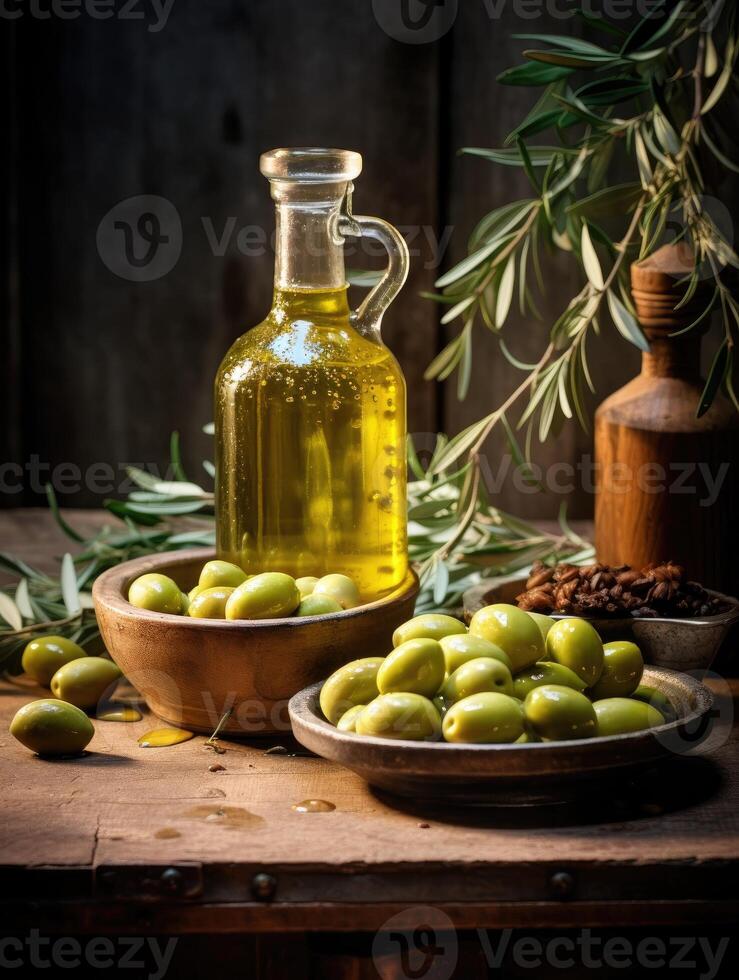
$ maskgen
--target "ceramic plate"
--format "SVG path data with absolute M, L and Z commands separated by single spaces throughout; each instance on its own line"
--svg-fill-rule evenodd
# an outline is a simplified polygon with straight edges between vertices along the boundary
M 362 737 L 341 732 L 323 719 L 319 706 L 320 682 L 305 689 L 290 699 L 289 712 L 295 737 L 310 751 L 353 770 L 373 786 L 406 797 L 473 803 L 494 800 L 497 794 L 518 794 L 531 799 L 556 797 L 574 783 L 619 772 L 648 767 L 676 753 L 682 753 L 707 736 L 710 726 L 711 692 L 695 678 L 664 668 L 646 667 L 642 683 L 658 688 L 670 699 L 678 715 L 677 720 L 648 731 L 617 736 L 547 743 L 486 745 L 458 745 Z

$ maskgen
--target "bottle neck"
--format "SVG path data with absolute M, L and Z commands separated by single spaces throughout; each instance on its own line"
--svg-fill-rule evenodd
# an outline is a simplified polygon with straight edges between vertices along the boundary
M 642 354 L 642 375 L 651 378 L 673 378 L 696 382 L 700 377 L 700 355 L 701 337 L 690 333 L 682 337 L 670 337 L 649 332 L 650 352 Z
M 276 208 L 275 291 L 311 289 L 316 290 L 340 289 L 346 285 L 343 244 L 336 230 L 344 193 L 339 198 L 326 201 L 277 201 Z

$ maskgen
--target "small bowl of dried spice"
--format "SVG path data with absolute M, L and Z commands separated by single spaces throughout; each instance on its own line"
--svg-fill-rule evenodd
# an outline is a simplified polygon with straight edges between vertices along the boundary
M 709 669 L 733 624 L 739 622 L 739 600 L 708 589 L 688 579 L 682 566 L 671 560 L 637 569 L 627 566 L 614 567 L 599 563 L 577 566 L 565 563 L 551 566 L 536 562 L 527 579 L 517 578 L 495 583 L 483 583 L 468 590 L 464 597 L 464 612 L 467 619 L 483 606 L 498 602 L 511 603 L 526 611 L 544 614 L 556 619 L 574 616 L 588 618 L 604 640 L 632 639 L 640 648 L 646 660 L 654 665 L 684 671 Z

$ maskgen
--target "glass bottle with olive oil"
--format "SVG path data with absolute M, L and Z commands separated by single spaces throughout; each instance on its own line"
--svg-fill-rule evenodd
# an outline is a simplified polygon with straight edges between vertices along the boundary
M 401 584 L 407 573 L 406 504 L 406 392 L 400 367 L 379 336 L 383 313 L 404 283 L 408 269 L 408 250 L 398 231 L 380 219 L 351 214 L 352 181 L 361 171 L 361 155 L 349 151 L 316 149 L 282 149 L 263 154 L 260 171 L 270 180 L 277 221 L 274 305 L 264 321 L 238 339 L 223 359 L 215 384 L 217 542 L 219 555 L 242 566 L 249 573 L 278 569 L 296 576 L 343 572 L 355 580 L 365 601 L 387 593 Z M 370 237 L 384 244 L 390 257 L 385 276 L 355 312 L 349 308 L 342 243 L 348 235 Z

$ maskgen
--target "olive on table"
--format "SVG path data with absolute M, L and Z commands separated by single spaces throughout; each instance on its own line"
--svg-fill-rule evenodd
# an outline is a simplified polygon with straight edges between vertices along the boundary
M 563 665 L 555 662 L 539 661 L 513 676 L 513 692 L 514 696 L 524 700 L 531 690 L 541 686 L 554 684 L 572 688 L 581 692 L 585 690 L 586 684 L 576 673 Z
M 471 695 L 483 692 L 493 692 L 513 696 L 514 686 L 510 670 L 498 659 L 482 657 L 468 661 L 456 669 L 445 681 L 440 693 L 445 703 L 449 706 Z
M 597 734 L 601 736 L 608 736 L 631 733 L 655 727 L 664 724 L 665 719 L 657 709 L 641 701 L 623 697 L 612 697 L 594 702 L 593 707 L 597 716 L 598 728 Z
M 359 714 L 363 711 L 366 705 L 362 704 L 358 704 L 346 711 L 339 719 L 336 726 L 339 730 L 345 733 L 354 733 L 356 730 L 356 725 Z
M 599 635 L 593 626 L 587 620 L 572 617 L 558 621 L 549 631 L 546 643 L 546 660 L 559 663 L 571 669 L 589 686 L 593 686 L 599 679 L 603 669 L 604 658 L 603 645 Z
M 369 657 L 353 661 L 341 667 L 326 680 L 322 687 L 319 700 L 322 713 L 335 726 L 339 719 L 351 708 L 357 705 L 369 703 L 378 696 L 377 674 L 383 661 L 382 657 Z
M 500 647 L 481 637 L 468 633 L 443 636 L 439 641 L 444 653 L 447 674 L 451 674 L 466 662 L 482 657 L 497 659 L 510 670 L 512 670 L 511 660 Z
M 129 589 L 128 599 L 132 605 L 146 610 L 176 615 L 181 614 L 182 610 L 181 591 L 175 582 L 167 576 L 159 573 L 147 573 L 134 580 Z
M 524 732 L 524 717 L 521 703 L 509 695 L 492 692 L 481 692 L 467 697 L 450 706 L 445 714 L 442 727 L 444 737 L 448 742 L 463 743 L 505 743 L 517 741 Z
M 439 690 L 445 677 L 445 663 L 442 648 L 436 640 L 428 638 L 414 638 L 406 641 L 395 648 L 385 659 L 378 672 L 377 679 L 378 690 L 382 694 L 394 692 L 403 692 L 419 694 L 431 699 Z
M 438 711 L 430 700 L 423 696 L 412 692 L 394 692 L 380 695 L 370 702 L 358 716 L 356 722 L 356 734 L 394 739 L 425 740 L 438 740 L 441 732 L 441 721 Z
M 588 692 L 592 700 L 598 700 L 615 697 L 627 697 L 635 691 L 641 681 L 644 665 L 643 658 L 638 646 L 630 641 L 617 641 L 604 644 L 604 654 L 603 669 L 599 679 Z
M 48 635 L 39 637 L 29 642 L 24 649 L 21 663 L 26 674 L 41 685 L 48 687 L 53 676 L 61 666 L 76 659 L 87 657 L 86 651 L 75 642 L 65 637 L 57 635 Z
M 360 596 L 358 588 L 351 578 L 343 574 L 335 573 L 322 576 L 314 586 L 312 594 L 326 596 L 335 599 L 345 609 L 350 609 L 360 605 Z
M 247 580 L 247 574 L 236 564 L 223 560 L 215 559 L 205 563 L 199 575 L 198 585 L 205 589 L 220 587 L 228 587 L 235 588 Z
M 661 691 L 649 685 L 640 684 L 631 694 L 630 697 L 649 704 L 661 713 L 666 721 L 672 721 L 676 719 L 677 713 L 675 708 L 667 696 Z
M 65 701 L 53 699 L 40 699 L 25 705 L 18 710 L 11 722 L 9 730 L 14 737 L 30 750 L 44 756 L 55 756 L 77 754 L 83 751 L 94 735 L 94 727 L 87 715 L 79 708 Z
M 426 638 L 441 641 L 442 638 L 453 635 L 462 635 L 467 633 L 467 629 L 461 621 L 445 614 L 427 613 L 415 617 L 398 626 L 393 634 L 392 640 L 394 648 L 411 639 Z
M 189 603 L 188 615 L 193 618 L 218 619 L 225 619 L 227 603 L 235 591 L 234 587 L 220 586 L 202 589 Z
M 337 600 L 326 595 L 309 594 L 302 598 L 295 614 L 297 616 L 314 616 L 342 612 L 343 608 Z
M 287 574 L 276 572 L 265 572 L 248 579 L 235 589 L 227 601 L 225 612 L 227 620 L 280 618 L 290 615 L 296 610 L 300 602 L 300 595 L 294 579 Z
M 300 594 L 301 600 L 311 595 L 312 595 L 319 578 L 315 576 L 303 576 L 296 579 L 296 585 L 298 588 Z
M 539 627 L 529 614 L 512 605 L 500 603 L 484 607 L 474 614 L 470 623 L 470 633 L 484 638 L 500 647 L 509 657 L 514 673 L 544 657 L 544 643 Z
M 93 709 L 104 699 L 109 698 L 122 676 L 122 672 L 114 662 L 100 657 L 87 657 L 67 663 L 58 669 L 51 681 L 51 690 L 56 698 L 70 703 L 81 709 Z
M 586 695 L 569 687 L 558 685 L 545 685 L 534 689 L 528 694 L 523 704 L 527 726 L 540 738 L 553 741 L 594 737 L 597 733 L 597 721 L 594 707 Z

